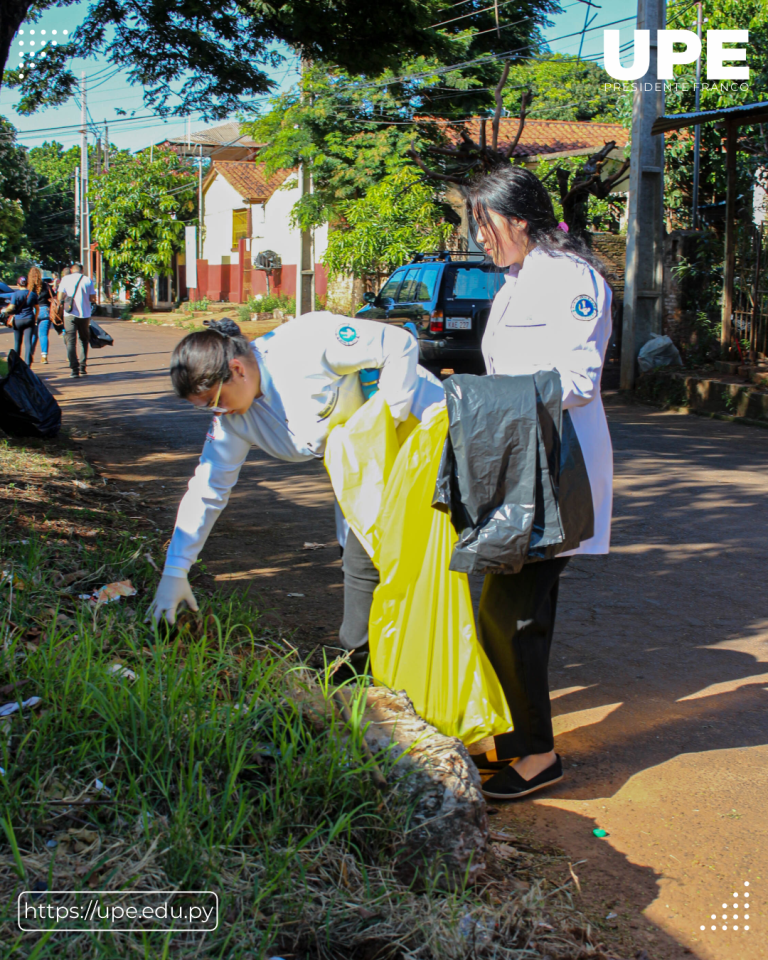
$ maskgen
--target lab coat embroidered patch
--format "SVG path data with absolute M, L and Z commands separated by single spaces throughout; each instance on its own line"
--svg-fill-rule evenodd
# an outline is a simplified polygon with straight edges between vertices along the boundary
M 589 295 L 580 295 L 572 301 L 571 308 L 571 312 L 573 317 L 579 320 L 591 320 L 597 315 L 597 305 L 595 300 Z
M 341 343 L 347 346 L 351 346 L 357 343 L 360 339 L 359 334 L 356 328 L 350 324 L 341 324 L 336 331 L 336 337 Z
M 217 414 L 213 418 L 205 439 L 213 441 L 223 438 L 223 430 L 220 418 Z

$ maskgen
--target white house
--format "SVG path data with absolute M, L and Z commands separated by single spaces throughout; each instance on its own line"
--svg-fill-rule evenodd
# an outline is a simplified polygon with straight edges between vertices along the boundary
M 296 171 L 280 170 L 268 178 L 265 165 L 252 160 L 213 161 L 203 184 L 203 244 L 202 257 L 197 266 L 198 288 L 189 295 L 199 298 L 205 295 L 210 299 L 243 302 L 250 294 L 266 293 L 268 284 L 270 289 L 288 296 L 295 296 L 301 237 L 300 231 L 290 226 L 290 212 L 300 195 Z M 327 244 L 327 226 L 313 232 L 311 262 L 315 268 L 315 294 L 323 299 L 327 289 L 326 273 L 320 261 Z M 281 258 L 282 266 L 269 280 L 264 271 L 251 268 L 258 254 L 271 250 Z

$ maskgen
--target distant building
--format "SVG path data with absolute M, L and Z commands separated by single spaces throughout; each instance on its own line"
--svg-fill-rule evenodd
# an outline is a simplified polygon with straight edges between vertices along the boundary
M 244 302 L 252 294 L 267 293 L 267 287 L 287 296 L 295 296 L 300 247 L 300 233 L 290 225 L 290 212 L 299 198 L 297 171 L 281 170 L 267 177 L 265 165 L 258 160 L 262 145 L 242 133 L 239 123 L 231 121 L 162 143 L 185 156 L 200 157 L 209 164 L 203 183 L 203 226 L 202 255 L 197 263 L 197 287 L 188 291 L 189 298 Z M 542 159 L 556 160 L 591 155 L 610 141 L 617 141 L 605 172 L 622 159 L 629 132 L 619 124 L 566 121 L 528 120 L 512 155 L 533 167 Z M 323 301 L 327 293 L 327 276 L 321 261 L 327 246 L 327 225 L 311 233 L 312 256 L 305 259 L 314 269 L 315 294 Z M 277 254 L 283 265 L 269 280 L 264 272 L 253 268 L 258 254 L 269 250 Z M 511 142 L 517 131 L 517 118 L 501 118 L 499 145 Z M 179 255 L 175 286 L 184 296 L 185 284 L 184 254 Z M 462 124 L 476 141 L 479 137 L 481 119 L 475 118 Z M 464 207 L 458 191 L 451 191 L 450 203 Z M 160 283 L 156 292 L 161 303 L 168 294 Z M 460 137 L 455 124 L 448 137 Z M 618 193 L 626 192 L 628 181 L 617 188 Z M 488 138 L 491 134 L 490 119 L 486 125 Z
M 290 211 L 300 197 L 296 171 L 281 170 L 268 177 L 264 165 L 251 161 L 222 161 L 214 160 L 203 184 L 204 204 L 203 254 L 206 294 L 209 299 L 239 301 L 247 297 L 247 291 L 240 292 L 241 274 L 250 271 L 249 290 L 254 294 L 267 292 L 268 279 L 265 272 L 250 268 L 258 254 L 270 251 L 280 256 L 282 267 L 271 279 L 270 286 L 285 295 L 295 296 L 300 233 L 290 225 Z M 315 293 L 322 298 L 326 291 L 326 274 L 320 260 L 327 246 L 327 226 L 314 231 Z M 245 271 L 240 270 L 242 251 L 246 256 Z

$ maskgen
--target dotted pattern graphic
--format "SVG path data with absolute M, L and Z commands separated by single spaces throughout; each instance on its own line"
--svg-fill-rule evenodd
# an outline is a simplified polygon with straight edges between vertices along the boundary
M 59 30 L 50 30 L 50 40 L 45 29 L 37 31 L 33 29 L 26 31 L 22 29 L 18 31 L 19 40 L 17 42 L 18 48 L 28 48 L 19 50 L 19 60 L 20 78 L 24 79 L 25 73 L 32 69 L 37 61 L 46 56 L 48 48 L 57 46 L 60 40 L 56 39 L 59 35 Z M 61 38 L 68 37 L 69 31 L 65 29 L 61 31 Z M 63 38 L 61 42 L 66 42 Z
M 724 931 L 749 932 L 750 926 L 748 922 L 750 918 L 750 910 L 755 905 L 750 900 L 750 891 L 744 890 L 741 899 L 739 892 L 732 893 L 731 910 L 736 911 L 730 915 L 725 912 L 720 915 L 712 913 L 709 920 L 713 921 L 708 929 L 713 932 L 720 930 Z M 726 902 L 722 902 L 722 910 L 727 911 L 730 905 Z M 699 931 L 707 931 L 707 925 L 702 924 Z M 743 888 L 749 888 L 749 881 L 744 881 Z M 727 921 L 731 921 L 730 926 Z

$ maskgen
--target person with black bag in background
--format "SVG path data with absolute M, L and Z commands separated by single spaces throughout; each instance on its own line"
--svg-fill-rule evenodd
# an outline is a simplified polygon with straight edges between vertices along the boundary
M 2 317 L 6 325 L 13 328 L 14 332 L 16 354 L 21 356 L 23 343 L 26 343 L 25 361 L 28 366 L 32 366 L 37 337 L 38 299 L 42 289 L 42 275 L 38 267 L 31 267 L 27 278 L 20 278 L 26 285 L 12 294 L 9 302 L 2 312 Z
M 69 275 L 62 278 L 58 291 L 57 297 L 64 307 L 64 338 L 71 370 L 71 377 L 76 378 L 85 374 L 88 354 L 91 305 L 96 302 L 96 291 L 91 279 L 82 273 L 82 265 L 77 263 L 72 265 Z M 81 341 L 81 358 L 78 363 L 77 338 Z
M 563 410 L 569 414 L 584 460 L 592 496 L 594 520 L 592 536 L 554 558 L 526 562 L 516 575 L 486 573 L 478 616 L 478 638 L 499 678 L 510 708 L 514 730 L 494 737 L 494 749 L 473 758 L 481 772 L 494 774 L 483 783 L 483 794 L 493 800 L 522 798 L 563 779 L 561 758 L 555 753 L 548 672 L 561 574 L 572 555 L 607 554 L 610 540 L 613 463 L 611 440 L 600 394 L 600 379 L 611 331 L 612 290 L 603 276 L 604 267 L 581 238 L 569 233 L 567 225 L 557 222 L 550 196 L 541 181 L 528 169 L 505 165 L 480 178 L 469 187 L 468 199 L 479 242 L 497 265 L 507 268 L 504 286 L 495 297 L 481 345 L 489 376 L 535 376 L 541 371 L 557 371 L 561 380 Z

